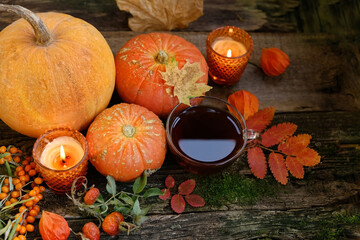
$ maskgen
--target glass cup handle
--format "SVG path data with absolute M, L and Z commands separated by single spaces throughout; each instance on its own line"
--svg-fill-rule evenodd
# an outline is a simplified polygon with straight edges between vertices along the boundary
M 260 133 L 254 130 L 249 129 L 248 128 L 246 132 L 244 129 L 243 134 L 244 132 L 243 136 L 244 140 L 248 141 L 246 142 L 251 142 L 260 136 Z

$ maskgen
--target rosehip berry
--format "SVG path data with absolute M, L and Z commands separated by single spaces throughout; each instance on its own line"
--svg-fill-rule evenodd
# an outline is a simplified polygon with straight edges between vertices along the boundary
M 92 188 L 90 188 L 86 194 L 85 193 L 84 200 L 85 204 L 90 205 L 94 204 L 97 198 L 99 197 L 100 193 L 99 189 L 94 187 Z
M 120 231 L 119 227 L 122 221 L 123 223 L 124 219 L 124 218 L 122 214 L 118 212 L 112 212 L 112 213 L 105 217 L 105 218 L 102 224 L 102 229 L 109 235 L 114 236 L 112 235 L 117 235 Z
M 82 231 L 83 235 L 90 240 L 99 240 L 100 236 L 100 231 L 96 224 L 95 224 L 92 222 L 88 222 L 83 226 Z

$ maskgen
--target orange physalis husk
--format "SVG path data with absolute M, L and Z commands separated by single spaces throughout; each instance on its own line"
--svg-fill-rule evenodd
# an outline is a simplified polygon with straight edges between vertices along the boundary
M 288 182 L 288 170 L 287 170 L 283 155 L 277 153 L 271 152 L 268 160 L 270 169 L 273 174 L 273 175 L 277 181 L 284 185 Z
M 70 234 L 70 229 L 66 220 L 61 216 L 57 214 L 45 211 L 43 211 L 40 219 L 39 226 L 39 230 L 43 240 L 66 240 Z
M 281 50 L 277 48 L 270 48 L 268 49 L 262 49 L 261 60 L 261 67 L 265 74 L 269 76 L 277 76 L 283 73 L 289 65 L 289 59 L 288 55 Z
M 254 176 L 255 176 L 260 179 L 264 179 L 265 176 L 267 172 L 267 164 L 264 152 L 263 151 L 260 147 L 255 147 L 248 150 L 247 155 L 249 166 Z
M 234 106 L 239 112 L 243 117 L 245 121 L 246 120 L 257 112 L 259 107 L 259 102 L 256 96 L 249 92 L 244 90 L 240 90 L 232 94 L 228 97 L 228 102 Z M 233 113 L 231 109 L 229 109 L 231 113 L 235 116 L 238 114 Z

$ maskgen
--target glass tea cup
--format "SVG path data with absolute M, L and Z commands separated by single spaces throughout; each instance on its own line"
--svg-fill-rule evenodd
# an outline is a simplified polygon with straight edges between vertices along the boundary
M 248 133 L 244 119 L 234 106 L 223 100 L 215 97 L 205 96 L 191 98 L 190 105 L 178 104 L 171 112 L 167 119 L 166 126 L 166 132 L 167 140 L 170 150 L 175 156 L 178 164 L 190 172 L 196 174 L 205 175 L 219 172 L 234 162 L 243 152 L 248 140 Z

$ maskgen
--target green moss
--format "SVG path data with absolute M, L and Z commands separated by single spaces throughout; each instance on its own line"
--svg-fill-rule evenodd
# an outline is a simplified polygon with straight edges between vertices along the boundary
M 317 240 L 328 240 L 347 239 L 347 230 L 351 229 L 352 226 L 359 225 L 360 223 L 360 214 L 356 214 L 352 215 L 348 214 L 336 214 L 331 220 L 325 221 L 321 223 L 318 234 L 312 239 Z
M 252 204 L 259 200 L 263 197 L 268 196 L 273 196 L 277 192 L 278 184 L 271 178 L 262 180 L 258 179 L 254 179 L 246 178 L 239 174 L 233 174 L 224 173 L 209 177 L 198 177 L 196 190 L 205 200 L 207 205 L 220 206 L 227 203 L 248 204 Z

